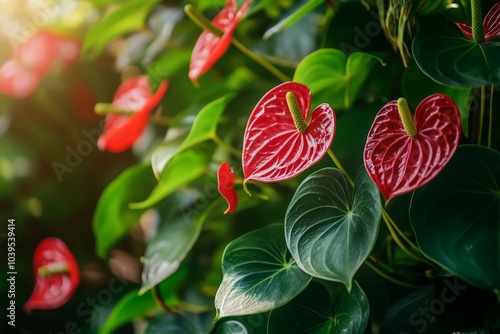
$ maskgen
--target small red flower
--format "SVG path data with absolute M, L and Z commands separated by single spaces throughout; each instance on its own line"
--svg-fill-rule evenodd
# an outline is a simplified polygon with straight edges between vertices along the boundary
M 500 2 L 497 2 L 490 10 L 484 18 L 483 21 L 484 37 L 484 41 L 486 41 L 500 36 Z M 472 27 L 464 23 L 456 22 L 456 24 L 460 29 L 463 34 L 470 39 L 473 40 Z
M 229 47 L 234 32 L 238 24 L 250 5 L 250 1 L 246 0 L 238 12 L 236 0 L 228 0 L 225 7 L 221 11 L 212 21 L 212 24 L 224 31 L 223 35 L 219 37 L 205 30 L 201 34 L 196 43 L 191 57 L 189 73 L 189 77 L 191 81 L 196 82 L 198 78 L 212 67 L 218 59 L 222 57 Z
M 126 79 L 120 86 L 116 92 L 111 106 L 117 109 L 135 111 L 133 115 L 127 115 L 107 114 L 104 131 L 98 141 L 98 148 L 101 150 L 107 150 L 113 153 L 120 153 L 130 148 L 140 137 L 148 124 L 150 112 L 159 104 L 165 93 L 169 84 L 165 80 L 161 83 L 157 91 L 153 94 L 149 85 L 148 78 L 145 74 Z
M 224 213 L 232 212 L 236 209 L 238 202 L 238 196 L 236 191 L 234 187 L 235 177 L 233 170 L 227 162 L 223 162 L 219 167 L 217 174 L 218 182 L 218 191 L 224 198 L 228 202 L 228 207 Z
M 79 283 L 79 271 L 77 263 L 74 257 L 63 241 L 57 238 L 50 237 L 42 240 L 35 250 L 34 255 L 34 268 L 35 284 L 33 292 L 29 299 L 24 306 L 25 312 L 30 312 L 34 309 L 53 309 L 58 308 L 65 304 L 71 297 L 75 291 Z
M 0 68 L 0 93 L 16 98 L 24 98 L 30 95 L 37 87 L 49 70 L 56 59 L 62 59 L 64 63 L 68 65 L 75 62 L 78 58 L 80 50 L 80 42 L 74 38 L 57 35 L 48 31 L 40 31 L 28 40 L 16 46 L 10 53 L 6 61 Z

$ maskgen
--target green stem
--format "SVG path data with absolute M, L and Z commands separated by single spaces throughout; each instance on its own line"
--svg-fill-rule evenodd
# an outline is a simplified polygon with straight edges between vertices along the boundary
M 239 150 L 232 146 L 224 142 L 219 136 L 216 135 L 212 137 L 212 140 L 217 144 L 223 147 L 228 151 L 238 158 L 240 159 L 241 157 L 241 153 Z
M 481 0 L 471 0 L 471 5 L 472 27 L 472 33 L 474 41 L 480 43 L 484 42 L 484 34 L 483 19 L 481 11 Z
M 417 130 L 407 102 L 405 98 L 399 98 L 397 101 L 397 105 L 400 117 L 402 121 L 405 130 L 408 135 L 408 136 L 413 137 L 417 134 Z
M 38 268 L 37 273 L 39 276 L 43 277 L 60 274 L 65 274 L 69 273 L 69 269 L 67 265 L 65 264 L 51 264 L 53 265 L 48 265 L 42 266 Z
M 281 81 L 292 81 L 289 77 L 263 58 L 259 56 L 239 42 L 236 38 L 232 37 L 231 42 L 238 49 L 244 54 L 253 60 L 273 74 L 277 78 Z M 208 31 L 214 35 L 220 37 L 224 34 L 220 29 L 212 25 L 210 21 L 206 18 L 198 11 L 191 5 L 187 4 L 184 8 L 186 15 L 196 24 L 202 29 Z
M 97 115 L 101 116 L 105 116 L 108 114 L 113 114 L 127 116 L 131 116 L 137 112 L 134 110 L 129 110 L 117 108 L 112 105 L 113 104 L 107 103 L 97 103 L 94 107 L 94 111 Z M 165 117 L 158 115 L 151 115 L 149 121 L 149 122 L 155 124 L 167 127 L 171 125 L 171 118 Z
M 377 266 L 375 261 L 371 260 L 368 258 L 364 263 L 371 269 L 376 273 L 387 280 L 395 284 L 406 287 L 411 288 L 419 288 L 420 286 L 414 284 L 401 281 L 385 273 L 380 269 Z M 371 262 L 370 261 L 373 261 L 373 263 Z
M 387 221 L 403 239 L 407 242 L 409 246 L 415 250 L 420 253 L 421 252 L 418 246 L 411 241 L 397 225 L 389 214 L 384 207 L 382 210 L 382 217 L 387 220 Z
M 330 157 L 338 169 L 344 174 L 351 186 L 354 186 L 354 182 L 342 165 L 336 156 L 330 148 L 327 152 Z
M 307 129 L 307 125 L 302 114 L 302 112 L 299 105 L 296 97 L 294 93 L 292 92 L 287 92 L 286 95 L 286 100 L 288 107 L 293 119 L 295 125 L 297 129 L 300 133 L 304 133 Z
M 492 83 L 490 94 L 490 98 L 489 115 L 489 119 L 488 138 L 488 147 L 490 147 L 490 149 L 492 145 L 493 127 L 493 101 L 494 89 L 495 89 L 493 84 Z
M 174 314 L 178 314 L 178 312 L 177 311 L 170 308 L 166 305 L 161 295 L 161 293 L 159 289 L 159 285 L 155 285 L 152 290 L 152 294 L 155 301 L 158 307 L 164 311 L 166 313 Z
M 480 145 L 482 137 L 484 120 L 485 106 L 486 93 L 485 92 L 485 86 L 483 85 L 481 85 L 480 111 L 479 130 L 478 139 L 477 143 Z

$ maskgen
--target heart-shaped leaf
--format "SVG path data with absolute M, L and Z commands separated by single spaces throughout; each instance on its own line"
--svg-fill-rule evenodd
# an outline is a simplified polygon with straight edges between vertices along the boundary
M 233 170 L 227 162 L 223 162 L 219 167 L 217 174 L 218 184 L 218 191 L 224 198 L 228 202 L 228 207 L 224 213 L 225 214 L 233 211 L 236 209 L 238 202 L 238 196 L 236 191 L 234 187 L 235 177 Z
M 363 168 L 359 168 L 355 182 L 354 193 L 342 172 L 334 168 L 324 168 L 310 175 L 301 183 L 288 207 L 285 218 L 285 234 L 287 245 L 300 268 L 311 275 L 323 279 L 342 282 L 350 291 L 353 276 L 369 254 L 375 244 L 382 208 L 378 190 Z
M 398 102 L 394 100 L 386 104 L 377 114 L 370 130 L 364 150 L 364 162 L 366 169 L 372 178 L 388 201 L 394 197 L 413 191 L 427 183 L 437 175 L 451 158 L 459 143 L 461 132 L 460 113 L 454 101 L 446 95 L 440 94 L 434 94 L 424 99 L 417 107 L 413 120 L 416 127 L 416 135 L 410 136 L 405 129 L 398 107 Z M 408 114 L 409 122 L 413 121 Z
M 331 144 L 334 137 L 335 125 L 335 112 L 328 104 L 321 104 L 309 115 L 309 111 L 311 100 L 311 93 L 308 87 L 302 84 L 291 82 L 286 82 L 272 89 L 263 96 L 250 115 L 245 131 L 242 164 L 245 177 L 244 181 L 253 180 L 264 182 L 277 182 L 293 178 L 317 162 L 325 155 Z M 307 129 L 303 132 L 299 131 L 292 116 L 292 111 L 287 102 L 287 93 L 294 93 L 300 114 L 296 117 L 302 117 L 302 122 L 306 121 Z
M 64 242 L 58 238 L 50 237 L 41 241 L 35 250 L 33 264 L 35 280 L 35 284 L 33 292 L 28 300 L 24 305 L 24 310 L 29 313 L 34 309 L 53 309 L 58 308 L 65 304 L 73 295 L 80 281 L 80 277 L 78 265 L 73 255 Z
M 369 313 L 369 305 L 367 297 L 357 282 L 355 280 L 352 289 L 349 293 L 343 286 L 336 286 L 331 297 L 329 292 L 325 287 L 318 283 L 313 282 L 306 290 L 288 304 L 271 312 L 268 325 L 268 333 L 272 334 L 287 333 L 311 333 L 334 334 L 338 333 L 363 334 L 367 324 Z
M 437 82 L 456 87 L 466 87 L 470 88 L 493 84 L 496 86 L 500 85 L 500 56 L 500 43 L 493 41 L 478 43 L 463 35 L 459 28 L 448 18 L 442 15 L 435 15 L 425 20 L 417 32 L 413 41 L 412 48 L 414 58 L 423 72 Z
M 225 250 L 222 261 L 223 280 L 217 292 L 215 299 L 215 305 L 218 310 L 218 317 L 223 317 L 259 313 L 271 310 L 286 303 L 295 297 L 309 284 L 311 277 L 300 269 L 288 252 L 283 235 L 283 225 L 275 224 L 246 234 L 232 241 Z
M 411 222 L 416 234 L 418 244 L 426 256 L 434 260 L 453 273 L 476 286 L 487 289 L 500 289 L 500 247 L 498 241 L 500 230 L 500 154 L 492 149 L 480 146 L 467 145 L 459 148 L 454 156 L 438 177 L 426 186 L 415 192 L 410 212 Z

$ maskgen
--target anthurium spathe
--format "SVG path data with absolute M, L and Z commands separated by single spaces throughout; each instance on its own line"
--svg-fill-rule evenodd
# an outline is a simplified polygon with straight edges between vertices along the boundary
M 424 185 L 434 178 L 443 168 L 451 158 L 457 148 L 461 134 L 460 114 L 455 102 L 448 96 L 441 94 L 435 94 L 427 97 L 417 106 L 414 117 L 412 117 L 405 99 L 390 101 L 377 114 L 369 132 L 364 151 L 364 164 L 369 174 L 388 201 L 394 197 L 410 192 Z
M 29 312 L 34 309 L 53 309 L 58 308 L 65 304 L 72 296 L 79 284 L 79 272 L 78 265 L 73 255 L 64 242 L 58 238 L 50 237 L 41 241 L 35 250 L 33 268 L 34 268 L 35 284 L 33 292 L 29 299 L 24 305 L 25 312 Z
M 484 18 L 483 23 L 484 38 L 484 42 L 497 37 L 500 37 L 500 2 L 497 2 L 490 10 Z M 457 22 L 456 24 L 460 29 L 463 34 L 470 39 L 474 40 L 473 35 L 472 26 L 465 24 L 466 23 Z
M 73 63 L 78 59 L 80 48 L 80 42 L 72 37 L 68 37 L 55 34 L 49 31 L 41 30 L 29 39 L 16 46 L 10 53 L 6 61 L 0 68 L 0 92 L 11 97 L 20 99 L 29 96 L 37 87 L 49 70 L 56 59 L 60 59 L 67 65 Z
M 255 107 L 250 116 L 245 130 L 242 159 L 245 182 L 252 180 L 263 182 L 276 182 L 291 179 L 319 161 L 327 152 L 334 138 L 335 126 L 335 112 L 329 104 L 321 104 L 309 113 L 311 101 L 311 91 L 307 86 L 293 82 L 285 82 L 266 93 Z
M 159 104 L 165 93 L 168 87 L 168 82 L 162 81 L 155 93 L 152 92 L 146 75 L 138 75 L 125 80 L 116 91 L 112 104 L 112 108 L 116 109 L 117 112 L 124 111 L 128 111 L 132 115 L 126 115 L 111 113 L 106 116 L 106 121 L 103 133 L 98 140 L 98 146 L 100 150 L 107 150 L 112 153 L 120 153 L 130 148 L 140 137 L 148 124 L 150 112 Z
M 224 213 L 225 214 L 233 211 L 236 209 L 238 202 L 238 196 L 236 191 L 234 187 L 235 177 L 234 172 L 228 162 L 223 162 L 219 167 L 217 174 L 218 184 L 218 190 L 221 195 L 228 203 L 228 207 Z
M 250 4 L 249 0 L 245 1 L 238 11 L 236 0 L 228 0 L 225 7 L 219 13 L 211 22 L 215 27 L 220 28 L 223 32 L 221 37 L 217 36 L 206 30 L 204 30 L 198 39 L 193 50 L 190 63 L 189 76 L 192 82 L 196 82 L 198 78 L 212 67 L 218 59 L 222 57 L 227 50 L 231 42 L 232 36 L 239 22 L 247 10 Z

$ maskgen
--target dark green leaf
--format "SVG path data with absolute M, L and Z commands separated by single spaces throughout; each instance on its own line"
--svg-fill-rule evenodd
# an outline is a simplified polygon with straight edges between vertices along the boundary
M 451 272 L 474 285 L 486 289 L 500 289 L 500 246 L 499 242 L 500 228 L 500 154 L 492 149 L 480 146 L 467 145 L 458 148 L 454 156 L 440 174 L 427 185 L 415 192 L 410 212 L 411 222 L 416 234 L 418 244 L 426 256 L 435 261 Z
M 443 15 L 434 15 L 425 20 L 413 40 L 412 49 L 415 60 L 424 73 L 436 81 L 449 86 L 471 88 L 483 85 L 500 85 L 500 42 L 490 41 L 480 44 L 464 36 L 456 25 L 449 19 Z
M 144 210 L 134 210 L 129 208 L 129 204 L 147 196 L 156 183 L 150 165 L 140 164 L 127 169 L 107 186 L 100 198 L 95 211 L 93 221 L 93 226 L 96 242 L 96 253 L 101 257 L 105 258 L 110 249 L 121 237 L 127 233 L 132 226 L 138 222 Z
M 265 312 L 267 313 L 262 313 L 243 316 L 239 316 L 231 317 L 224 318 L 217 321 L 215 328 L 211 334 L 268 334 L 267 327 L 268 320 L 269 316 L 269 312 Z
M 370 178 L 362 166 L 358 171 L 355 183 L 354 192 L 342 172 L 334 168 L 324 168 L 312 174 L 305 179 L 298 188 L 288 208 L 285 219 L 285 234 L 287 245 L 299 267 L 312 276 L 328 280 L 342 282 L 350 291 L 353 276 L 369 254 L 375 244 L 382 209 L 379 192 L 377 187 Z
M 270 334 L 289 333 L 306 333 L 310 334 L 319 333 L 323 334 L 336 333 L 362 334 L 366 326 L 369 314 L 369 305 L 366 296 L 358 283 L 354 281 L 353 287 L 350 293 L 342 286 L 334 291 L 331 297 L 327 289 L 319 283 L 313 283 L 301 294 L 288 304 L 271 312 L 268 327 Z
M 83 52 L 90 53 L 93 55 L 100 53 L 111 40 L 125 34 L 139 29 L 145 24 L 145 20 L 150 10 L 160 0 L 130 0 L 122 4 L 116 9 L 96 23 L 87 34 L 83 46 Z
M 293 79 L 293 81 L 305 84 L 311 89 L 313 98 L 312 103 L 313 106 L 323 103 L 328 103 L 335 109 L 349 109 L 356 99 L 365 80 L 370 72 L 371 68 L 378 62 L 383 63 L 380 59 L 372 55 L 360 52 L 356 52 L 347 57 L 341 50 L 333 49 L 322 49 L 312 53 L 303 59 L 296 69 Z
M 142 276 L 142 286 L 139 292 L 141 295 L 177 271 L 181 263 L 198 238 L 201 231 L 202 221 L 197 213 L 193 214 L 188 210 L 199 199 L 200 195 L 197 191 L 191 189 L 189 190 L 179 190 L 170 196 L 156 211 L 160 220 L 160 224 L 156 233 L 147 246 L 144 261 L 144 266 Z
M 199 314 L 193 314 L 191 313 L 183 312 L 179 314 L 163 314 L 153 319 L 149 324 L 144 333 L 147 334 L 162 334 L 166 333 L 173 334 L 205 334 L 211 328 L 211 322 L 214 314 L 210 312 Z
M 223 317 L 259 313 L 271 310 L 288 302 L 302 291 L 312 278 L 308 275 L 302 272 L 288 252 L 283 235 L 283 225 L 276 224 L 254 231 L 240 237 L 229 244 L 224 252 L 222 265 L 223 279 L 215 298 L 215 305 L 218 310 L 218 316 Z

